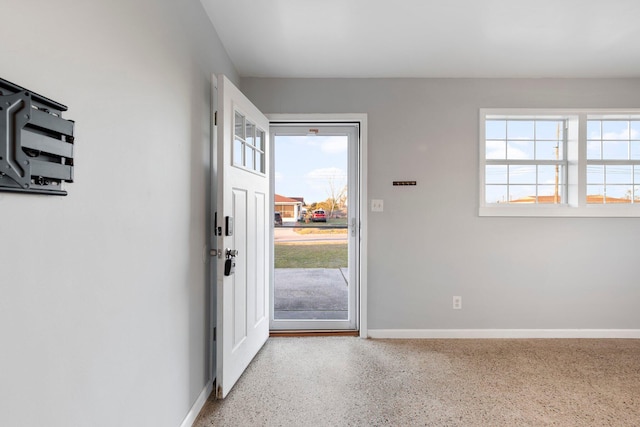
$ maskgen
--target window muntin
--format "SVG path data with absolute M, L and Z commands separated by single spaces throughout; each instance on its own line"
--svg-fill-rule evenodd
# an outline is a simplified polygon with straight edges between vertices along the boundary
M 528 118 L 487 116 L 485 122 L 485 204 L 535 204 L 564 203 L 566 191 L 566 173 L 567 169 L 566 150 L 566 120 L 555 118 Z
M 264 143 L 265 137 L 265 132 L 245 117 L 242 113 L 235 111 L 234 118 L 234 141 L 232 157 L 232 164 L 237 167 L 260 173 L 265 173 L 265 147 Z

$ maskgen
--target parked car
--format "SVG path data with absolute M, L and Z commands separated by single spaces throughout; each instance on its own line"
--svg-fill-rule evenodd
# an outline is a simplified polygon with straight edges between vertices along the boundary
M 277 226 L 282 226 L 283 224 L 283 222 L 282 217 L 280 212 L 275 212 L 274 219 L 274 225 Z
M 312 215 L 312 222 L 326 222 L 327 220 L 325 211 L 320 209 L 321 210 L 315 210 Z

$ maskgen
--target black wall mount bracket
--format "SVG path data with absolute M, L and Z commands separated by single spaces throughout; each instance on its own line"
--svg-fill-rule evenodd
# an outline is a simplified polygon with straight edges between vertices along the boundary
M 0 191 L 60 195 L 68 195 L 63 187 L 65 182 L 73 182 L 74 150 L 74 121 L 62 119 L 62 112 L 67 111 L 66 106 L 0 78 Z

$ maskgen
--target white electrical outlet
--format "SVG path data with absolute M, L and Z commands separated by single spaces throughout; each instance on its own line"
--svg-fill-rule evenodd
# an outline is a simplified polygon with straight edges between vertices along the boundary
M 462 297 L 460 296 L 453 296 L 453 309 L 462 309 Z
M 372 199 L 371 202 L 371 211 L 374 212 L 383 212 L 384 206 L 383 200 L 377 199 Z

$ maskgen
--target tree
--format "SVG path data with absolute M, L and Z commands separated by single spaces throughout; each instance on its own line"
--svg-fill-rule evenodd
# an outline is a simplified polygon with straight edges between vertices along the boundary
M 336 185 L 335 177 L 328 177 L 328 189 L 327 191 L 329 196 L 326 202 L 328 206 L 329 211 L 329 217 L 332 217 L 335 209 L 338 208 L 343 208 L 346 202 L 347 192 L 347 185 L 345 185 L 340 188 Z

